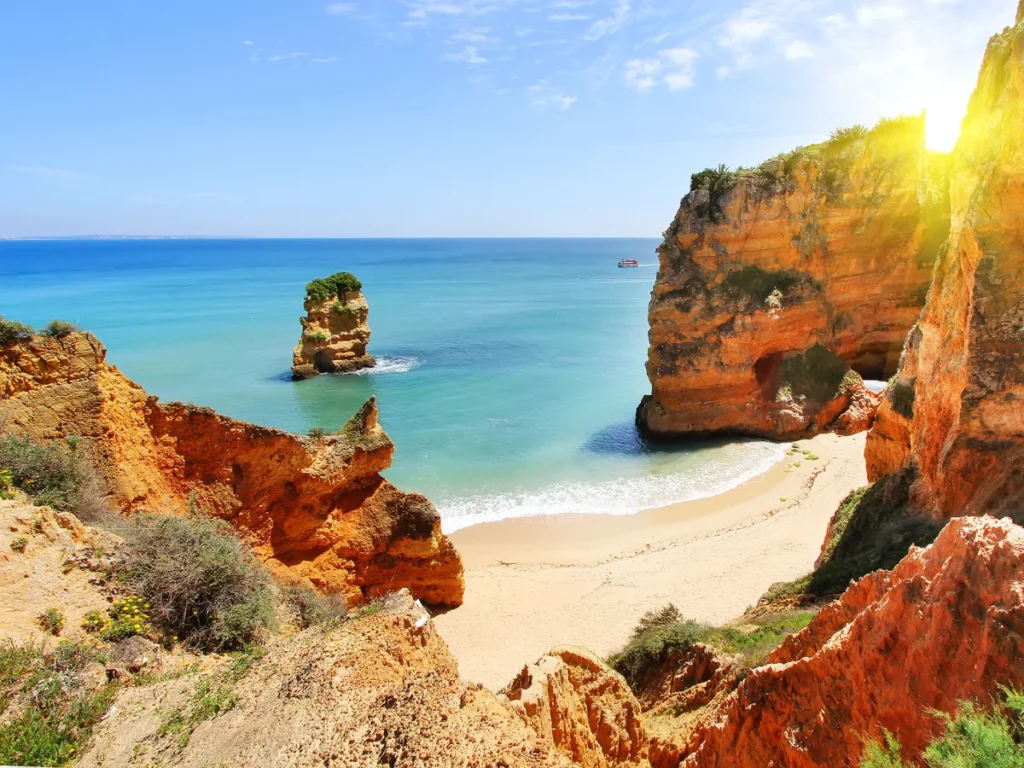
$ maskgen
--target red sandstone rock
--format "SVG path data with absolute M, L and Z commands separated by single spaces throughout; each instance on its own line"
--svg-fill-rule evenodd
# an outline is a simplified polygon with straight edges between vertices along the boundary
M 837 393 L 846 365 L 879 379 L 895 372 L 900 349 L 923 304 L 936 252 L 949 227 L 945 196 L 928 197 L 920 191 L 945 172 L 942 159 L 924 152 L 924 122 L 911 118 L 855 141 L 810 148 L 747 173 L 716 204 L 703 189 L 686 196 L 659 249 L 660 268 L 650 303 L 650 348 L 647 368 L 653 391 L 638 410 L 638 425 L 654 437 L 713 432 L 738 432 L 778 438 L 800 436 L 835 428 L 847 433 L 871 426 L 875 398 L 862 387 L 854 405 Z M 819 344 L 841 360 L 816 359 L 817 373 L 829 369 L 823 390 L 812 394 L 785 378 L 786 362 Z
M 35 338 L 30 343 L 0 350 L 0 415 L 6 429 L 44 440 L 75 435 L 84 438 L 116 504 L 127 512 L 141 510 L 182 512 L 191 505 L 227 520 L 244 533 L 258 555 L 275 570 L 354 600 L 405 587 L 426 603 L 461 605 L 464 587 L 460 556 L 441 531 L 439 514 L 425 497 L 399 491 L 379 474 L 390 465 L 394 446 L 377 422 L 376 404 L 370 400 L 340 434 L 315 439 L 233 420 L 208 409 L 176 403 L 162 404 L 105 362 L 105 348 L 90 334 L 73 334 L 63 339 Z
M 883 728 L 896 734 L 909 757 L 916 756 L 941 726 L 928 710 L 953 711 L 960 699 L 992 700 L 1001 685 L 1024 685 L 1024 528 L 987 517 L 953 519 L 929 548 L 913 550 L 892 572 L 879 571 L 861 579 L 772 655 L 765 666 L 754 669 L 720 708 L 714 723 L 697 729 L 690 739 L 685 768 L 827 768 L 857 764 L 866 738 L 881 738 Z

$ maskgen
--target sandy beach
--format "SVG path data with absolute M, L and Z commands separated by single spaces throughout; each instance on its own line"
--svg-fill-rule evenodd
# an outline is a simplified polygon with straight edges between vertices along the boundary
M 863 455 L 865 434 L 848 437 L 822 435 L 798 444 L 818 458 L 811 460 L 804 454 L 790 456 L 767 472 L 724 494 L 622 517 L 583 514 L 513 519 L 466 528 L 451 535 L 466 564 L 466 598 L 463 607 L 435 617 L 436 624 L 457 658 L 463 678 L 496 689 L 506 685 L 522 666 L 556 646 L 584 646 L 605 657 L 623 646 L 638 618 L 646 611 L 672 602 L 686 615 L 703 621 L 724 622 L 739 615 L 775 582 L 793 579 L 811 570 L 831 515 L 849 491 L 866 483 Z

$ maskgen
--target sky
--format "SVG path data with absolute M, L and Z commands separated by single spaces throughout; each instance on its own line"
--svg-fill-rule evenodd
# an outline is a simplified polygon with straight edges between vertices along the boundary
M 137 0 L 0 0 L 0 237 L 99 235 L 251 236 L 255 237 L 660 236 L 688 188 L 690 174 L 712 164 L 754 165 L 782 151 L 825 139 L 836 126 L 873 123 L 882 116 L 929 110 L 929 145 L 948 150 L 974 85 L 987 39 L 1013 21 L 1017 0 L 346 0 L 178 0 L 174 3 Z

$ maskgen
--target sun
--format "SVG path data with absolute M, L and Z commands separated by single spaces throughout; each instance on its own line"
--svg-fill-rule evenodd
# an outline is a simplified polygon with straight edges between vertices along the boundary
M 929 106 L 926 110 L 926 146 L 928 150 L 945 153 L 953 150 L 959 136 L 961 120 L 963 116 L 962 110 L 952 105 L 939 103 Z

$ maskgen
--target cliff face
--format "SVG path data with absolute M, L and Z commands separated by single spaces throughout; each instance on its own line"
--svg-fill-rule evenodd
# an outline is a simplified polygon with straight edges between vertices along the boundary
M 1024 24 L 1020 16 L 1016 26 L 993 38 L 990 43 L 953 158 L 950 188 L 953 214 L 949 239 L 936 266 L 935 276 L 919 326 L 920 342 L 911 349 L 899 377 L 913 416 L 904 439 L 897 443 L 904 458 L 917 464 L 920 478 L 914 492 L 915 502 L 943 516 L 986 512 L 1019 514 L 1019 500 L 1024 489 L 1024 430 L 1021 425 L 1020 404 L 1024 394 L 1024 281 L 1020 280 L 1024 257 L 1024 138 L 1019 130 L 1024 114 Z M 882 433 L 870 441 L 866 454 L 873 475 L 890 470 L 893 463 L 878 458 L 891 442 Z M 892 407 L 890 402 L 885 418 L 888 433 Z
M 367 323 L 369 311 L 368 304 L 359 290 L 341 292 L 323 299 L 307 296 L 304 306 L 307 315 L 301 319 L 303 330 L 301 338 L 293 353 L 293 378 L 298 379 L 310 378 L 321 373 L 344 373 L 375 366 L 375 361 L 367 351 L 371 331 Z
M 259 556 L 290 578 L 307 579 L 322 590 L 343 593 L 351 602 L 405 586 L 426 603 L 460 605 L 464 589 L 461 559 L 441 530 L 439 514 L 423 496 L 401 492 L 379 475 L 390 465 L 394 446 L 378 424 L 375 401 L 370 400 L 339 434 L 320 438 L 307 438 L 226 418 L 209 409 L 175 403 L 162 404 L 105 362 L 105 348 L 90 334 L 73 334 L 61 340 L 37 337 L 27 344 L 0 349 L 0 417 L 6 430 L 45 440 L 75 435 L 82 436 L 115 502 L 126 512 L 199 509 L 228 520 L 245 534 Z
M 835 427 L 842 413 L 852 411 L 840 428 L 847 432 L 869 427 L 877 402 L 850 368 L 868 378 L 886 378 L 895 371 L 903 341 L 923 306 L 936 252 L 949 227 L 943 157 L 924 152 L 924 120 L 912 118 L 884 122 L 871 131 L 852 129 L 822 145 L 806 148 L 737 174 L 709 171 L 694 176 L 694 190 L 685 198 L 659 249 L 660 267 L 649 307 L 650 347 L 647 368 L 653 391 L 638 410 L 638 426 L 653 436 L 671 437 L 690 433 L 733 432 L 780 438 L 810 434 Z
M 959 700 L 992 701 L 1001 685 L 1021 687 L 1024 678 L 1024 529 L 992 518 L 961 518 L 951 521 L 930 548 L 913 550 L 892 572 L 876 571 L 850 587 L 839 600 L 824 609 L 803 632 L 791 637 L 768 658 L 766 665 L 753 670 L 719 708 L 713 722 L 697 728 L 691 737 L 684 768 L 762 768 L 769 765 L 804 768 L 858 764 L 866 739 L 880 739 L 884 728 L 898 736 L 906 757 L 917 757 L 941 725 L 928 708 L 951 713 Z

